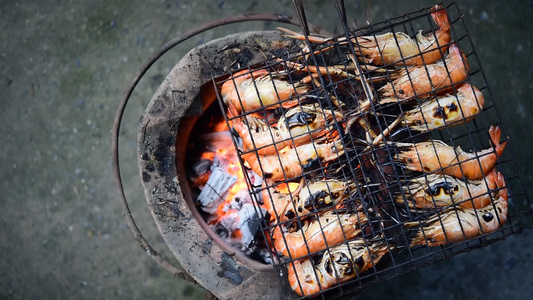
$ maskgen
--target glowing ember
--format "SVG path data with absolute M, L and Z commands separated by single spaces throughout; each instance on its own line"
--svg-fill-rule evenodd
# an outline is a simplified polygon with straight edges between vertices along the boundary
M 249 178 L 251 186 L 261 186 L 263 180 L 251 170 L 243 170 L 240 165 L 231 135 L 228 131 L 217 131 L 203 135 L 204 149 L 200 156 L 200 161 L 207 161 L 211 162 L 209 170 L 205 170 L 206 174 L 198 174 L 198 178 L 209 178 L 200 182 L 193 180 L 201 191 L 196 201 L 207 215 L 206 221 L 218 235 L 224 238 L 231 244 L 238 247 L 242 250 L 249 253 L 255 250 L 254 238 L 259 229 L 259 225 L 262 220 L 257 214 L 264 216 L 266 210 L 262 207 L 257 207 L 255 203 L 259 203 L 256 200 L 252 201 L 252 197 L 259 196 L 250 192 L 245 178 Z M 214 129 L 227 129 L 225 122 L 215 124 Z M 291 191 L 294 187 L 288 187 Z

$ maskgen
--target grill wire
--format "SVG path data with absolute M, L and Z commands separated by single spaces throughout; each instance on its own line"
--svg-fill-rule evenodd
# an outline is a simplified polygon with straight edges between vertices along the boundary
M 505 157 L 513 157 L 509 145 L 505 146 L 505 155 L 492 162 L 505 179 L 498 181 L 495 171 L 482 169 L 480 177 L 466 179 L 471 171 L 496 156 L 494 152 L 507 140 L 507 135 L 498 136 L 496 128 L 504 129 L 484 73 L 458 6 L 454 3 L 437 9 L 427 8 L 357 30 L 348 30 L 343 1 L 335 1 L 336 6 L 345 35 L 319 43 L 307 34 L 300 37 L 304 50 L 298 53 L 283 53 L 260 64 L 229 72 L 227 78 L 213 78 L 218 100 L 229 127 L 233 128 L 234 140 L 242 167 L 254 170 L 264 181 L 259 183 L 246 175 L 249 191 L 258 206 L 266 207 L 268 212 L 256 210 L 265 220 L 261 227 L 265 243 L 269 246 L 275 266 L 280 270 L 283 285 L 302 296 L 317 295 L 329 299 L 355 292 L 365 287 L 467 251 L 487 245 L 520 231 L 532 221 L 532 210 L 516 166 Z M 427 37 L 437 38 L 438 27 L 431 16 L 442 12 L 450 24 L 450 40 L 437 46 L 437 51 L 443 59 L 414 67 L 406 64 L 409 58 L 403 56 L 393 64 L 376 62 L 387 55 L 378 47 L 373 56 L 361 54 L 365 47 L 358 36 L 374 42 L 381 34 L 393 32 L 389 42 L 397 47 L 402 32 L 412 37 L 421 29 Z M 438 62 L 449 78 L 459 69 L 469 68 L 467 77 L 450 84 L 429 81 L 429 90 L 403 100 L 406 91 L 393 88 L 387 97 L 384 90 L 403 75 L 409 88 L 417 86 Z M 481 91 L 470 100 L 483 112 L 466 120 L 444 122 L 441 127 L 431 129 L 425 125 L 447 114 L 467 115 L 471 108 L 432 100 L 436 97 L 458 95 L 467 83 Z M 408 166 L 436 151 L 438 165 L 430 170 L 409 170 Z M 308 33 L 304 7 L 300 1 L 294 1 L 304 33 Z M 444 59 L 449 56 L 455 44 L 465 56 L 456 64 Z M 456 162 L 460 147 L 471 151 L 469 161 Z M 416 192 L 426 195 L 426 207 L 418 207 L 414 200 Z M 458 165 L 460 176 L 443 176 L 444 172 Z M 436 103 L 432 112 L 419 114 L 428 101 Z M 419 123 L 407 124 L 406 118 L 418 111 Z M 455 160 L 442 165 L 445 151 L 453 153 Z M 432 226 L 446 228 L 441 235 L 431 230 Z M 415 76 L 412 67 L 421 70 L 422 78 Z M 481 225 L 492 222 L 495 227 L 491 229 Z M 454 198 L 457 193 L 466 195 L 458 201 Z M 482 198 L 489 201 L 484 204 L 474 204 Z M 478 192 L 478 188 L 488 187 L 487 191 Z M 508 204 L 506 213 L 502 201 Z M 450 202 L 444 206 L 437 201 Z

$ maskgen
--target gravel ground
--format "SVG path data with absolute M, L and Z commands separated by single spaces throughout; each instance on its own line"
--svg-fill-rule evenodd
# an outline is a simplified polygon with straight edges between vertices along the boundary
M 0 1 L 0 128 L 4 143 L 0 151 L 1 177 L 0 226 L 5 229 L 0 238 L 0 299 L 202 299 L 203 291 L 200 287 L 175 279 L 151 260 L 135 242 L 124 222 L 111 177 L 110 150 L 110 128 L 119 99 L 143 61 L 166 41 L 195 26 L 220 17 L 253 12 L 293 13 L 291 1 L 154 1 Z M 515 160 L 526 187 L 533 186 L 528 119 L 533 106 L 526 96 L 533 93 L 532 27 L 527 19 L 533 14 L 532 1 L 480 1 L 460 3 L 495 99 L 499 107 L 505 131 L 510 134 L 512 151 L 505 157 Z M 413 298 L 456 299 L 533 299 L 532 275 L 530 269 L 532 241 L 531 230 L 487 247 L 461 255 L 369 288 L 360 294 L 356 299 Z M 249 30 L 273 29 L 277 24 L 258 22 L 228 26 L 202 34 L 172 50 L 149 71 L 132 97 L 121 131 L 121 145 L 123 177 L 134 215 L 147 239 L 166 256 L 172 256 L 160 237 L 146 206 L 137 170 L 136 143 L 137 120 L 161 81 L 184 53 L 196 45 L 230 33 Z M 427 1 L 389 1 L 346 1 L 351 20 L 375 22 L 434 3 Z M 336 13 L 329 1 L 305 1 L 308 17 L 314 23 L 335 32 Z

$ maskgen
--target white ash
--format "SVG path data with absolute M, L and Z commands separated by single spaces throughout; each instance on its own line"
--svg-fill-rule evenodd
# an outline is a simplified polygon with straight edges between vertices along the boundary
M 240 210 L 246 202 L 247 203 L 251 203 L 251 201 L 252 201 L 247 189 L 241 189 L 235 196 L 233 200 L 225 205 L 223 209 L 223 212 L 227 212 L 227 211 L 232 209 L 235 210 Z
M 228 213 L 224 215 L 224 216 L 220 218 L 218 223 L 219 225 L 224 227 L 228 232 L 232 233 L 239 229 L 239 212 L 237 211 L 233 211 L 235 212 Z
M 202 205 L 202 209 L 206 212 L 211 214 L 215 213 L 219 205 L 223 202 L 225 198 L 224 196 L 228 190 L 237 180 L 237 176 L 234 176 L 226 172 L 220 167 L 212 167 L 212 173 L 208 180 L 206 184 L 197 198 L 197 201 Z

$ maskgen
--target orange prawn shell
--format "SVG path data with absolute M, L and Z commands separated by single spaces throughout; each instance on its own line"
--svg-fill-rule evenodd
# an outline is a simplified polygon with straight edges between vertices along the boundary
M 242 155 L 244 160 L 248 163 L 253 171 L 264 178 L 274 181 L 288 180 L 300 176 L 303 172 L 303 167 L 307 164 L 317 159 L 323 163 L 337 159 L 344 153 L 344 149 L 342 145 L 342 141 L 340 139 L 334 142 L 322 144 L 304 144 L 290 149 L 284 148 L 275 155 L 267 155 L 269 156 L 258 155 L 253 152 L 247 153 Z
M 421 171 L 428 173 L 437 171 L 441 171 L 445 174 L 453 176 L 457 178 L 476 179 L 482 178 L 484 174 L 488 174 L 494 167 L 505 148 L 507 141 L 500 143 L 501 129 L 496 126 L 490 126 L 489 131 L 491 142 L 495 147 L 495 150 L 491 147 L 476 153 L 470 153 L 463 151 L 459 146 L 455 149 L 441 141 L 424 142 L 413 144 L 406 144 L 407 150 L 398 153 L 398 158 L 404 165 L 408 170 Z
M 295 232 L 283 234 L 278 226 L 273 231 L 274 246 L 277 251 L 285 256 L 295 259 L 303 257 L 310 254 L 316 253 L 325 249 L 339 244 L 360 234 L 360 223 L 367 219 L 364 213 L 346 215 L 344 214 L 334 214 L 328 212 L 309 224 L 306 228 L 303 228 Z
M 408 198 L 408 206 L 425 209 L 433 209 L 450 206 L 457 205 L 464 208 L 474 208 L 479 209 L 488 206 L 495 195 L 492 190 L 505 188 L 505 181 L 503 175 L 496 170 L 492 170 L 486 177 L 476 181 L 465 181 L 443 174 L 432 174 L 419 178 L 413 180 L 408 184 L 403 187 L 405 193 Z M 403 202 L 403 198 L 401 194 L 397 198 L 397 202 Z
M 376 245 L 374 244 L 368 247 L 363 240 L 355 240 L 348 243 L 332 248 L 324 254 L 321 260 L 317 265 L 313 265 L 313 260 L 310 258 L 298 259 L 288 265 L 288 280 L 291 287 L 299 296 L 311 296 L 336 285 L 353 279 L 379 262 L 384 255 L 389 251 L 386 244 Z M 352 273 L 349 274 L 343 272 L 344 267 L 337 266 L 335 262 L 334 253 L 343 253 L 350 261 L 347 267 Z M 361 249 L 353 249 L 355 243 L 360 245 Z M 328 259 L 331 265 L 327 268 Z M 352 261 L 353 257 L 357 262 Z
M 232 120 L 233 127 L 241 138 L 243 143 L 243 150 L 246 151 L 256 150 L 259 155 L 269 155 L 274 154 L 278 151 L 290 145 L 290 141 L 283 141 L 278 129 L 274 127 L 270 127 L 267 131 L 254 131 L 249 129 L 241 118 L 236 118 Z
M 324 284 L 319 282 L 324 281 L 323 276 L 319 271 L 315 271 L 312 260 L 308 258 L 306 259 L 298 259 L 291 263 L 288 267 L 288 277 L 289 283 L 293 291 L 295 291 L 298 295 L 303 296 L 308 296 L 319 293 L 321 290 L 326 288 Z M 335 282 L 331 285 L 337 284 L 339 282 Z
M 449 243 L 455 243 L 470 239 L 480 235 L 490 233 L 495 231 L 503 226 L 507 219 L 508 209 L 508 198 L 506 190 L 500 190 L 498 199 L 494 200 L 494 205 L 490 205 L 484 208 L 475 210 L 473 209 L 455 209 L 447 213 L 443 213 L 439 216 L 435 217 L 433 223 L 426 228 L 422 228 L 419 232 L 413 239 L 411 243 L 411 247 L 419 245 L 437 246 Z
M 457 151 L 457 155 L 459 159 L 459 164 L 454 160 L 454 164 L 448 167 L 444 171 L 445 173 L 459 178 L 463 175 L 468 179 L 479 179 L 490 172 L 493 169 L 497 162 L 499 157 L 503 154 L 507 141 L 500 143 L 501 133 L 501 129 L 496 126 L 491 126 L 489 129 L 489 133 L 491 144 L 495 146 L 475 153 L 468 153 L 458 149 Z
M 334 120 L 340 121 L 344 118 L 343 114 L 337 111 L 333 112 L 329 109 L 323 109 L 317 102 L 312 104 L 309 104 L 292 107 L 283 114 L 278 121 L 277 127 L 284 140 L 293 140 L 296 146 L 306 143 L 323 136 L 327 133 L 332 131 L 333 129 L 332 125 Z M 305 124 L 300 124 L 296 126 L 290 126 L 288 122 L 290 117 L 299 113 L 305 113 L 313 116 L 313 121 Z
M 403 32 L 391 33 L 387 33 L 376 36 L 358 37 L 357 41 L 361 48 L 356 47 L 356 51 L 361 51 L 364 57 L 365 62 L 377 65 L 393 64 L 400 65 L 422 65 L 432 63 L 442 58 L 442 54 L 447 51 L 450 40 L 450 26 L 446 11 L 441 6 L 437 5 L 433 8 L 431 16 L 439 28 L 435 33 L 432 33 L 428 36 L 423 36 L 421 31 L 417 34 L 416 41 Z
M 290 107 L 298 103 L 298 99 L 290 99 L 293 95 L 307 92 L 307 86 L 296 87 L 288 81 L 278 79 L 273 77 L 271 72 L 265 69 L 260 69 L 253 71 L 245 70 L 235 73 L 232 78 L 223 83 L 220 92 L 223 101 L 228 107 L 228 113 L 230 117 L 236 117 L 242 112 L 249 112 L 260 108 L 273 109 L 280 106 L 285 107 Z
M 444 126 L 450 127 L 464 123 L 480 113 L 484 106 L 484 98 L 482 93 L 475 87 L 466 83 L 457 88 L 456 95 L 448 95 L 428 100 L 415 109 L 406 112 L 404 119 L 406 125 L 412 129 L 423 132 L 440 128 Z
M 455 43 L 449 47 L 449 53 L 444 62 L 439 62 L 422 66 L 410 67 L 399 72 L 399 77 L 392 82 L 385 85 L 380 90 L 385 97 L 398 97 L 398 99 L 409 99 L 416 96 L 421 97 L 427 97 L 432 90 L 442 90 L 451 89 L 452 86 L 465 80 L 468 76 L 469 66 L 466 57 L 457 46 Z

